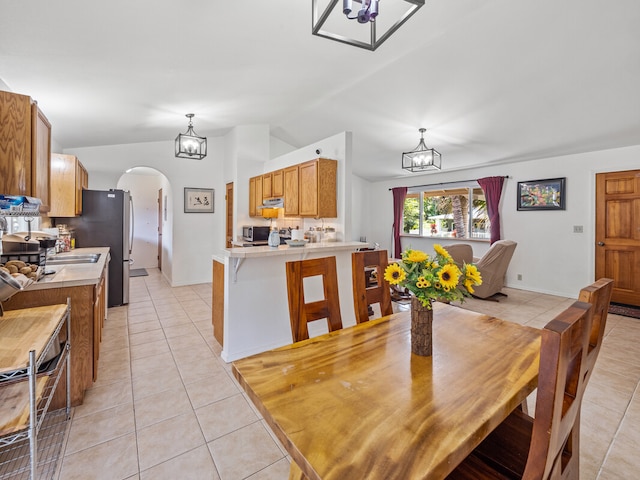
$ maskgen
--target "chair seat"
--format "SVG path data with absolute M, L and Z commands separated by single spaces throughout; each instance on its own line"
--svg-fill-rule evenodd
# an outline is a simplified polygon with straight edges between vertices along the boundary
M 507 478 L 522 478 L 528 457 L 533 429 L 534 419 L 517 408 L 478 446 L 473 455 L 485 462 Z

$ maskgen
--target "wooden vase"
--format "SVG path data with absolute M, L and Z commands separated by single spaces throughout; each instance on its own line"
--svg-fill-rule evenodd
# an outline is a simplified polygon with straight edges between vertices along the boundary
M 424 306 L 420 300 L 412 296 L 411 311 L 411 349 L 412 353 L 423 356 L 432 356 L 432 332 L 433 312 L 432 305 Z

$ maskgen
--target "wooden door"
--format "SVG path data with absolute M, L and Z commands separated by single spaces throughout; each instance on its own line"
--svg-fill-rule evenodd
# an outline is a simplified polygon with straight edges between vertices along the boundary
M 234 231 L 233 212 L 233 182 L 226 184 L 226 197 L 225 195 L 226 203 L 226 247 L 231 249 L 232 245 Z
M 640 235 L 640 170 L 596 174 L 596 267 L 596 279 L 606 277 L 615 280 L 611 301 L 634 305 L 640 305 Z
M 158 253 L 157 257 L 159 270 L 162 271 L 162 237 L 163 215 L 163 211 L 165 207 L 163 203 L 163 189 L 161 188 L 158 192 L 158 202 L 157 200 L 158 208 L 157 216 L 158 220 L 157 238 L 158 249 Z

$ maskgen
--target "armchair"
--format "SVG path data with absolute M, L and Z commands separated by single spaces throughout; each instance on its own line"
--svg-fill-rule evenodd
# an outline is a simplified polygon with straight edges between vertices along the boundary
M 499 295 L 505 296 L 507 295 L 500 292 L 504 285 L 504 278 L 515 249 L 518 243 L 510 240 L 499 240 L 493 244 L 482 258 L 474 260 L 482 276 L 483 283 L 475 288 L 474 296 L 483 299 L 490 299 L 498 301 L 495 297 Z

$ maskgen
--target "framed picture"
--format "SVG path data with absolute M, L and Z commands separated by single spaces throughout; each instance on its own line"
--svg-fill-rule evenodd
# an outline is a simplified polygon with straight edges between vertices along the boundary
M 566 178 L 561 178 L 526 181 L 517 183 L 517 210 L 565 210 L 565 199 L 566 195 L 565 182 Z
M 184 187 L 184 213 L 214 213 L 214 189 L 192 188 Z

